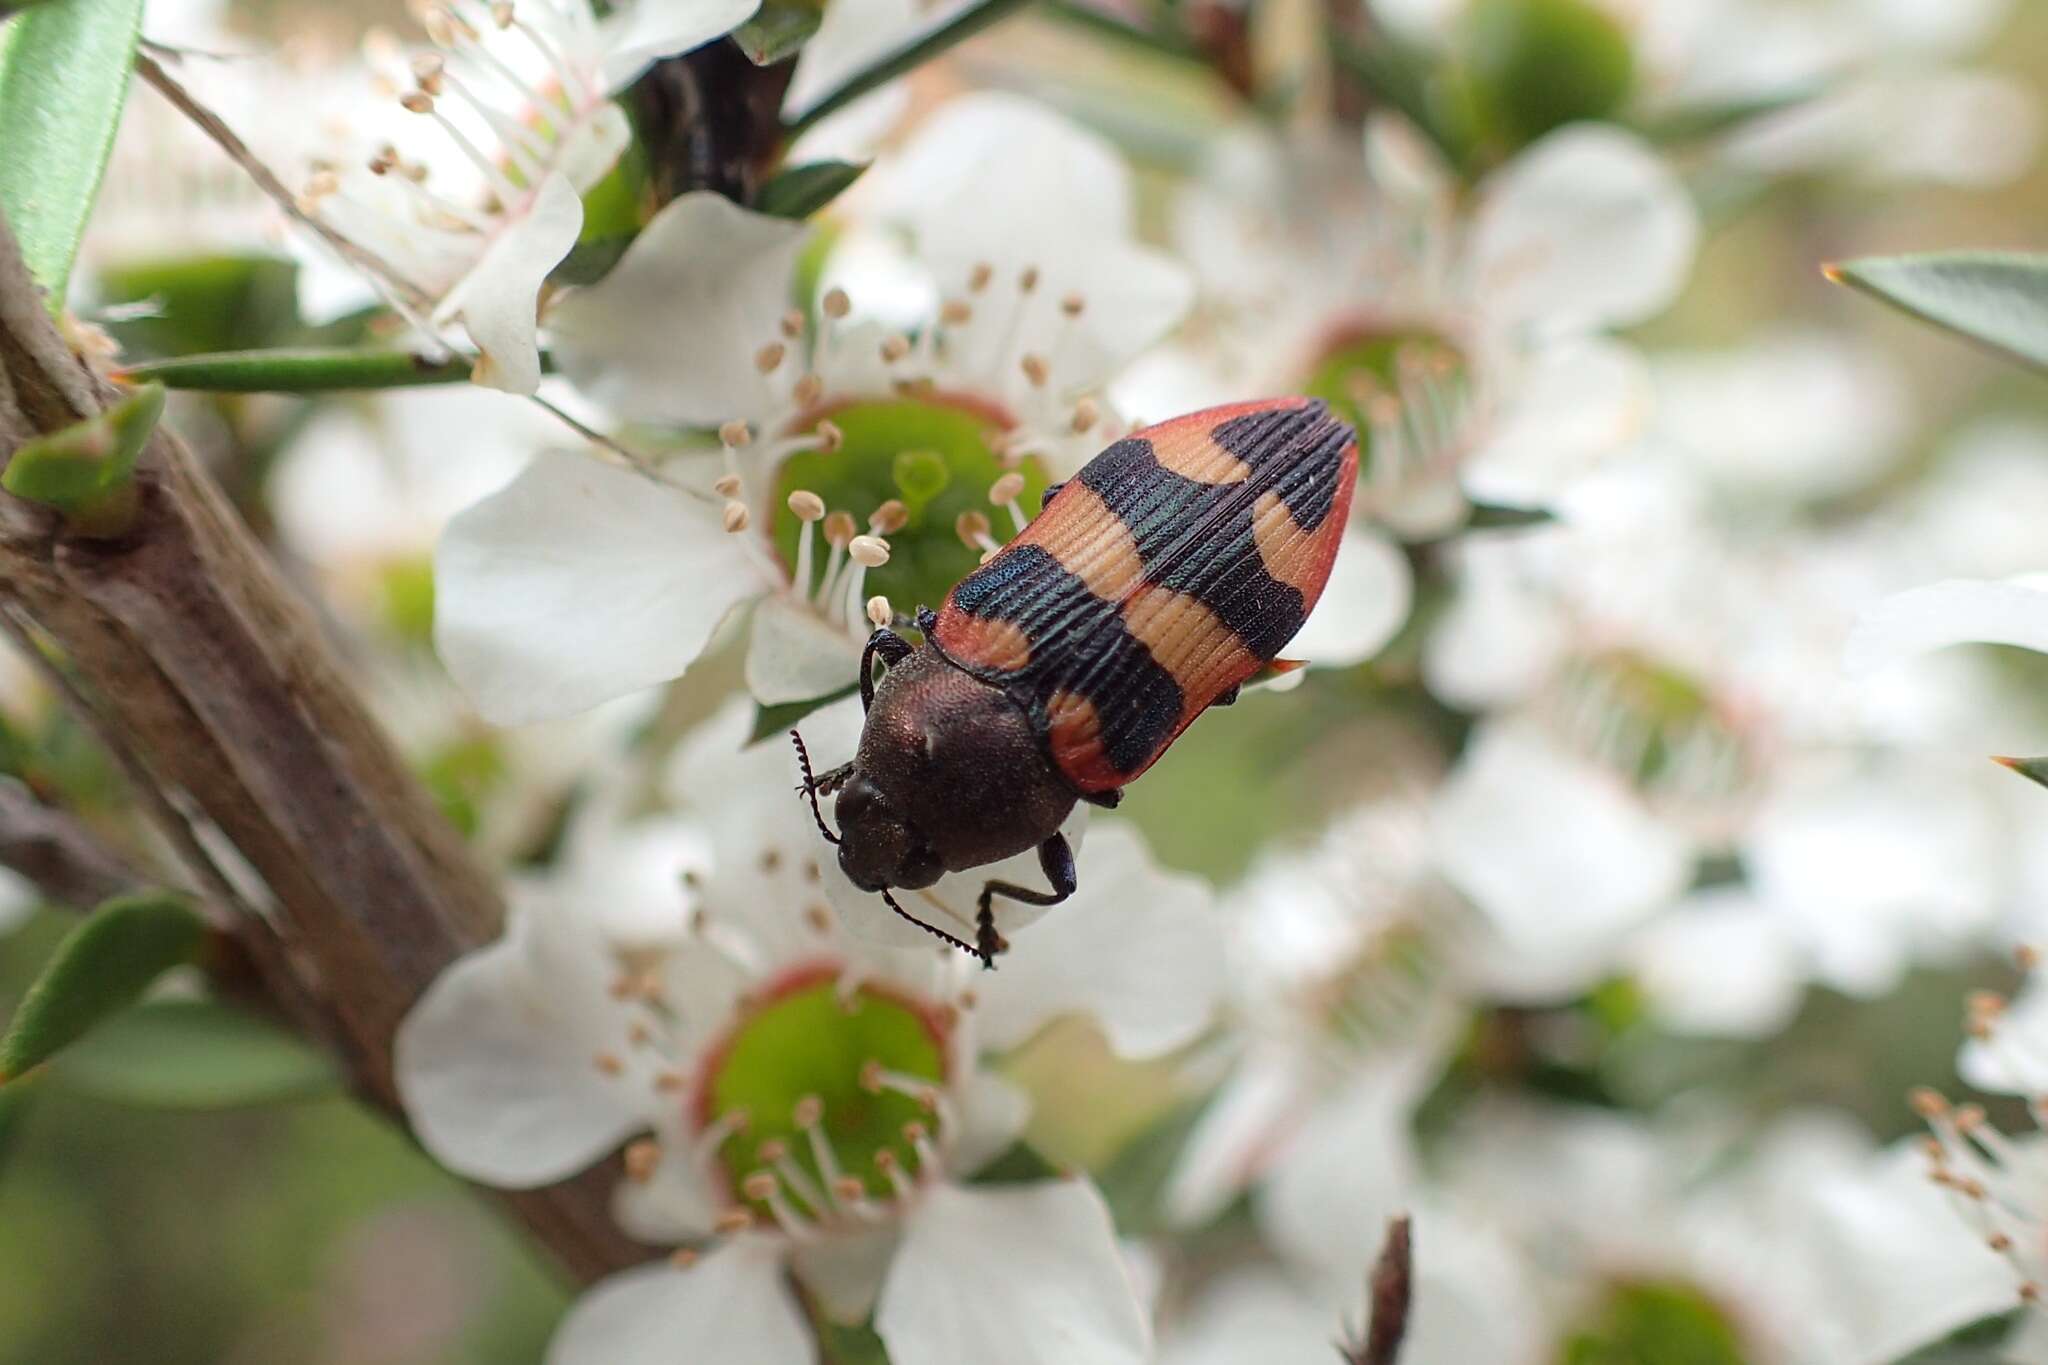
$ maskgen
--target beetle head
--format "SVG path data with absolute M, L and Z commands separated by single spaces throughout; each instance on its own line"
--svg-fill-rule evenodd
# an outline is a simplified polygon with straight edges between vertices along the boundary
M 838 853 L 840 867 L 858 888 L 872 893 L 890 887 L 915 889 L 933 885 L 946 871 L 942 862 L 921 834 L 886 799 L 879 787 L 867 775 L 856 772 L 839 794 L 835 809 L 841 837 Z

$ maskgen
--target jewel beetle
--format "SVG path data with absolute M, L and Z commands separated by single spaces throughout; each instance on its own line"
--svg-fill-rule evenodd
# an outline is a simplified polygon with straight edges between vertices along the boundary
M 1329 578 L 1354 491 L 1358 459 L 1355 433 L 1319 400 L 1292 397 L 1211 408 L 1136 431 L 1103 449 L 1072 478 L 1047 489 L 1040 513 L 1017 537 L 954 586 L 938 610 L 917 609 L 918 647 L 884 625 L 865 644 L 858 683 L 866 718 L 854 760 L 814 777 L 798 732 L 792 731 L 816 821 L 855 886 L 881 895 L 896 913 L 990 965 L 1005 945 L 994 924 L 993 897 L 1050 906 L 1076 890 L 1074 855 L 1059 830 L 1078 799 L 1109 808 L 1205 708 L 1234 702 L 1242 683 L 1272 663 L 1302 625 Z M 943 875 L 999 861 L 1036 846 L 1049 892 L 991 879 L 980 893 L 973 945 L 905 911 L 889 891 L 928 887 Z M 826 823 L 817 800 L 836 794 L 837 835 Z

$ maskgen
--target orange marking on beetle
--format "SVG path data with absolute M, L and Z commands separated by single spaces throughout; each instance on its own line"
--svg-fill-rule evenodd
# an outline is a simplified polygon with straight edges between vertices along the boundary
M 1240 638 L 1199 598 L 1154 585 L 1146 588 L 1124 605 L 1123 614 L 1127 628 L 1173 676 L 1183 695 L 1183 710 L 1175 731 L 1176 736 L 1232 684 L 1241 682 L 1262 667 L 1262 661 L 1246 647 Z
M 1219 445 L 1213 438 L 1214 424 L 1206 422 L 1199 427 L 1169 427 L 1150 438 L 1155 459 L 1161 467 L 1191 481 L 1211 485 L 1223 485 L 1242 482 L 1250 477 L 1251 469 L 1244 461 Z
M 1053 693 L 1047 704 L 1047 740 L 1053 762 L 1070 780 L 1085 790 L 1117 785 L 1121 775 L 1108 758 L 1102 735 L 1101 719 L 1093 703 L 1085 696 L 1062 689 Z
M 947 653 L 960 662 L 1005 672 L 1021 671 L 1030 663 L 1031 643 L 1024 631 L 1015 623 L 972 616 L 964 612 L 948 612 L 944 635 L 944 647 Z
M 1095 491 L 1076 479 L 1068 483 L 1039 517 L 1012 544 L 1035 543 L 1087 586 L 1091 593 L 1109 603 L 1121 602 L 1136 589 L 1144 576 L 1144 560 L 1130 527 Z

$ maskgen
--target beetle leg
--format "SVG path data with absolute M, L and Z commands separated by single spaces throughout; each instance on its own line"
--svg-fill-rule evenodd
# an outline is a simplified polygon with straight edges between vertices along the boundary
M 860 668 L 860 689 L 864 713 L 871 707 L 874 693 L 873 662 L 877 655 L 881 657 L 886 669 L 900 663 L 913 652 L 914 647 L 887 627 L 879 627 L 869 637 L 863 652 Z
M 792 728 L 789 733 L 797 751 L 804 780 L 797 790 L 809 800 L 817 826 L 825 839 L 834 846 L 842 842 L 823 819 L 818 797 L 821 791 L 830 792 L 851 773 L 851 763 L 829 771 L 820 778 L 813 777 L 807 750 L 798 731 Z
M 1241 684 L 1234 684 L 1219 695 L 1209 704 L 1214 707 L 1226 707 L 1234 704 L 1239 700 L 1241 691 Z
M 1120 804 L 1123 794 L 1121 787 L 1097 792 L 1081 794 L 1081 799 L 1100 808 L 1107 809 L 1116 809 Z
M 928 607 L 921 605 L 916 610 L 913 620 L 916 628 L 928 638 L 932 635 L 936 628 L 938 618 L 937 613 Z
M 964 941 L 918 917 L 903 908 L 890 894 L 885 887 L 878 893 L 895 914 L 961 951 L 973 954 L 977 951 Z
M 1057 904 L 1071 896 L 1077 888 L 1077 876 L 1072 851 L 1063 835 L 1056 833 L 1038 846 L 1041 867 L 1052 887 L 1051 891 L 1042 891 L 1002 881 L 991 881 L 985 884 L 978 900 L 976 952 L 981 957 L 985 969 L 993 969 L 994 957 L 1009 946 L 995 928 L 991 901 L 996 894 L 1028 904 L 1046 906 Z
M 1064 481 L 1049 484 L 1043 492 L 1041 500 L 1041 512 L 1066 484 Z

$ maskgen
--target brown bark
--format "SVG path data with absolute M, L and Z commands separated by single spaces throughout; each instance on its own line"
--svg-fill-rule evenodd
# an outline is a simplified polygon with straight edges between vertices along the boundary
M 207 823 L 226 838 L 261 885 L 234 887 L 234 900 L 261 906 L 285 951 L 257 964 L 266 989 L 316 1003 L 364 1095 L 396 1111 L 390 1043 L 408 1007 L 450 960 L 494 935 L 501 912 L 494 887 L 346 683 L 329 646 L 213 484 L 167 427 L 157 429 L 137 468 L 137 518 L 120 538 L 94 541 L 68 533 L 50 511 L 0 492 L 0 610 L 9 610 L 62 650 L 80 700 L 162 799 L 150 804 L 159 820 Z M 69 350 L 47 314 L 3 217 L 0 221 L 0 466 L 23 442 L 104 410 L 116 393 Z M 573 1274 L 588 1279 L 648 1256 L 618 1231 L 607 1210 L 608 1171 L 510 1199 L 519 1214 Z M 208 861 L 192 828 L 166 831 L 189 859 Z M 218 868 L 189 868 L 201 886 L 219 883 Z

